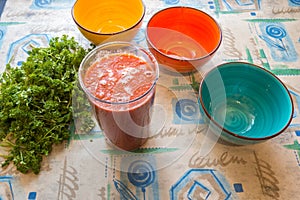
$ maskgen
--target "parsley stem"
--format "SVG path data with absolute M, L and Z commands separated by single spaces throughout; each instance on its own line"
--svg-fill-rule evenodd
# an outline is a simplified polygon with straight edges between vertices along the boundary
M 9 155 L 0 154 L 0 157 L 7 159 L 9 156 Z
M 15 147 L 16 145 L 5 138 L 4 138 L 0 144 L 1 147 Z

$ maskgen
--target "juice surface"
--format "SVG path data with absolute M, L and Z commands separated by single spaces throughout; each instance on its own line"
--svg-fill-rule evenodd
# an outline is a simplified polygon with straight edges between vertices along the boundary
M 111 102 L 126 102 L 137 98 L 141 96 L 150 89 L 155 79 L 155 73 L 147 63 L 146 61 L 141 58 L 131 54 L 112 54 L 104 57 L 98 60 L 91 65 L 87 71 L 84 79 L 84 83 L 86 87 L 93 95 L 99 99 Z

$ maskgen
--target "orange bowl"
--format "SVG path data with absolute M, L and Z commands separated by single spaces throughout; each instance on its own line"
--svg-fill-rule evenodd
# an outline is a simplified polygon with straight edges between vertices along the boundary
M 135 35 L 142 23 L 145 13 L 145 7 L 142 0 L 128 0 L 124 1 L 116 0 L 105 1 L 97 0 L 77 0 L 74 4 L 72 8 L 72 17 L 78 28 L 83 35 L 87 39 L 94 44 L 97 45 L 103 42 L 119 40 L 126 41 L 130 41 Z
M 211 16 L 204 12 L 194 8 L 177 6 L 179 7 L 170 7 L 162 10 L 153 15 L 147 24 L 146 36 L 148 45 L 150 50 L 154 55 L 160 64 L 165 65 L 171 69 L 183 73 L 193 71 L 200 67 L 210 60 L 220 46 L 222 39 L 222 32 L 220 27 L 216 21 Z

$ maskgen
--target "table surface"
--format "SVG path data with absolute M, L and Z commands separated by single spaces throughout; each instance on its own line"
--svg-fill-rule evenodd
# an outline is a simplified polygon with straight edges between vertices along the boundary
M 191 75 L 175 75 L 162 68 L 157 88 L 157 96 L 155 102 L 154 116 L 155 132 L 141 150 L 134 153 L 115 150 L 107 146 L 102 132 L 96 127 L 92 133 L 73 133 L 70 140 L 61 145 L 55 146 L 50 155 L 43 160 L 41 172 L 37 175 L 20 173 L 11 165 L 4 169 L 0 169 L 0 199 L 39 199 L 43 200 L 108 199 L 230 199 L 300 199 L 300 78 L 300 34 L 300 2 L 296 0 L 266 0 L 262 1 L 230 0 L 144 0 L 146 7 L 146 14 L 142 28 L 133 41 L 145 46 L 145 37 L 143 28 L 151 15 L 163 8 L 178 5 L 195 7 L 212 15 L 219 23 L 223 32 L 223 40 L 220 48 L 213 59 L 198 71 L 202 74 L 221 63 L 232 61 L 243 61 L 257 64 L 276 74 L 288 87 L 294 102 L 294 115 L 291 124 L 282 135 L 263 143 L 245 146 L 234 146 L 223 143 L 212 137 L 199 112 L 196 94 L 190 86 Z M 47 46 L 49 38 L 66 34 L 73 36 L 80 44 L 87 44 L 72 20 L 71 10 L 74 0 L 20 0 L 8 1 L 2 0 L 0 4 L 0 54 L 1 72 L 9 59 L 16 66 L 27 57 L 28 48 L 35 46 Z M 277 39 L 264 31 L 269 24 L 285 33 L 283 38 Z

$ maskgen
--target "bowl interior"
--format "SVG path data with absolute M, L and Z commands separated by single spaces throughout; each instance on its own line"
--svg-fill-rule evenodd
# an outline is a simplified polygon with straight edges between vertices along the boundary
M 214 69 L 207 74 L 202 83 L 200 89 L 200 95 L 201 105 L 209 118 L 220 127 L 231 134 L 241 136 L 247 138 L 266 138 L 280 133 L 287 127 L 292 117 L 293 109 L 292 101 L 288 91 L 281 81 L 272 74 L 260 67 L 245 63 L 228 63 L 220 66 Z
M 72 12 L 73 17 L 78 26 L 88 31 L 100 34 L 111 34 L 121 32 L 125 30 L 129 29 L 133 27 L 141 21 L 144 15 L 144 6 L 141 0 L 129 0 L 125 1 L 115 0 L 106 1 L 92 0 L 87 1 L 83 0 L 77 0 L 73 7 Z
M 160 11 L 153 15 L 147 25 L 147 38 L 152 47 L 164 54 L 176 58 L 197 59 L 208 55 L 216 50 L 220 44 L 221 40 L 221 31 L 219 26 L 215 20 L 211 16 L 204 12 L 197 9 L 186 7 L 172 7 Z

